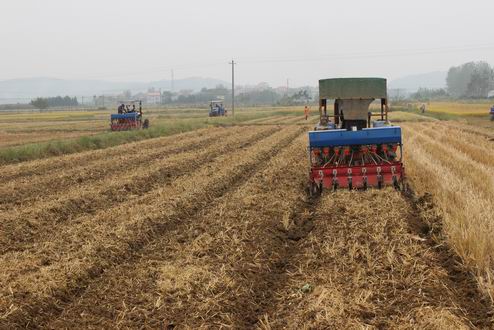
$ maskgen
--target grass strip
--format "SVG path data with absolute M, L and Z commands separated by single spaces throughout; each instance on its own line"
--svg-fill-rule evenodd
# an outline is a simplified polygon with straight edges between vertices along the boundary
M 206 120 L 201 118 L 200 120 L 177 120 L 151 127 L 145 130 L 140 130 L 116 132 L 106 132 L 99 134 L 68 139 L 53 140 L 45 142 L 32 143 L 0 149 L 0 165 L 16 163 L 32 160 L 75 153 L 85 151 L 107 148 L 127 143 L 176 134 L 207 127 L 220 125 L 220 122 Z

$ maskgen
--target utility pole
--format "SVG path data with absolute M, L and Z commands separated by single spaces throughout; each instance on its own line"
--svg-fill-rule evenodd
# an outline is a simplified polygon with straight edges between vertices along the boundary
M 235 63 L 233 59 L 232 60 L 232 61 L 228 63 L 232 65 L 232 113 L 233 119 L 235 119 L 234 114 L 235 114 L 234 109 L 235 101 L 235 97 L 234 86 L 235 88 L 234 79 L 234 68 L 236 63 Z
M 174 72 L 172 68 L 171 73 L 171 93 L 175 92 L 174 91 Z

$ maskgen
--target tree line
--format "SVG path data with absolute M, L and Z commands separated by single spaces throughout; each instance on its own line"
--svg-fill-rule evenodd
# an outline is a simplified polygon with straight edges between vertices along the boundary
M 457 67 L 452 67 L 449 69 L 446 81 L 449 94 L 453 97 L 458 98 L 485 98 L 492 89 L 494 89 L 494 70 L 488 63 L 481 61 L 479 62 L 472 62 L 466 63 Z
M 43 98 L 40 97 L 33 100 L 32 100 L 30 104 L 36 108 L 41 110 L 46 109 L 52 107 L 62 107 L 77 106 L 79 105 L 78 101 L 76 97 L 71 98 L 73 97 L 66 96 L 64 97 L 59 96 L 55 97 L 51 97 Z
M 416 92 L 410 95 L 410 99 L 421 100 L 461 99 L 478 99 L 487 98 L 490 91 L 494 90 L 494 68 L 490 66 L 487 62 L 481 61 L 477 62 L 470 62 L 457 66 L 451 67 L 448 71 L 446 81 L 446 88 L 433 89 L 425 88 L 421 88 Z
M 235 100 L 237 104 L 246 106 L 265 105 L 298 105 L 313 102 L 318 98 L 309 88 L 294 88 L 285 92 L 281 92 L 268 86 L 263 86 L 263 88 L 257 89 L 239 91 L 235 96 Z M 220 85 L 215 88 L 204 88 L 200 91 L 196 93 L 190 93 L 177 95 L 167 91 L 162 92 L 161 100 L 162 104 L 174 104 L 178 105 L 193 104 L 209 104 L 210 101 L 220 97 L 228 105 L 231 101 L 231 91 L 232 90 Z

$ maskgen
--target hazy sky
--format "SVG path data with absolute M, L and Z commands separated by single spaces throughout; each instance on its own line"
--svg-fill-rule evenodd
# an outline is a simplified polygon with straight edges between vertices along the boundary
M 410 74 L 441 70 L 472 60 L 485 60 L 494 65 L 494 0 L 445 1 L 433 0 L 338 0 L 273 1 L 181 0 L 1 0 L 0 38 L 1 42 L 0 79 L 40 77 L 117 80 L 115 81 L 169 79 L 173 67 L 176 79 L 193 76 L 213 77 L 230 81 L 229 59 L 233 58 L 239 63 L 236 70 L 238 84 L 247 84 L 265 81 L 276 86 L 285 84 L 288 77 L 291 86 L 316 85 L 318 78 L 342 76 L 380 76 L 394 78 Z

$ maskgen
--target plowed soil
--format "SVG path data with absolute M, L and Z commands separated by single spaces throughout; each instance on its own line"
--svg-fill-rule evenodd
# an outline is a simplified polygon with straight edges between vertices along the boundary
M 415 328 L 445 329 L 458 328 L 492 328 L 492 305 L 478 290 L 474 279 L 461 265 L 457 256 L 433 234 L 432 227 L 421 215 L 432 207 L 430 201 L 391 190 L 325 193 L 319 199 L 308 199 L 304 191 L 307 178 L 306 133 L 308 129 L 303 118 L 290 118 L 278 125 L 268 125 L 283 118 L 271 117 L 254 125 L 208 129 L 101 150 L 0 167 L 0 324 L 0 328 L 88 328 L 97 329 L 120 328 L 189 329 L 203 328 L 328 329 L 367 328 L 374 329 Z

